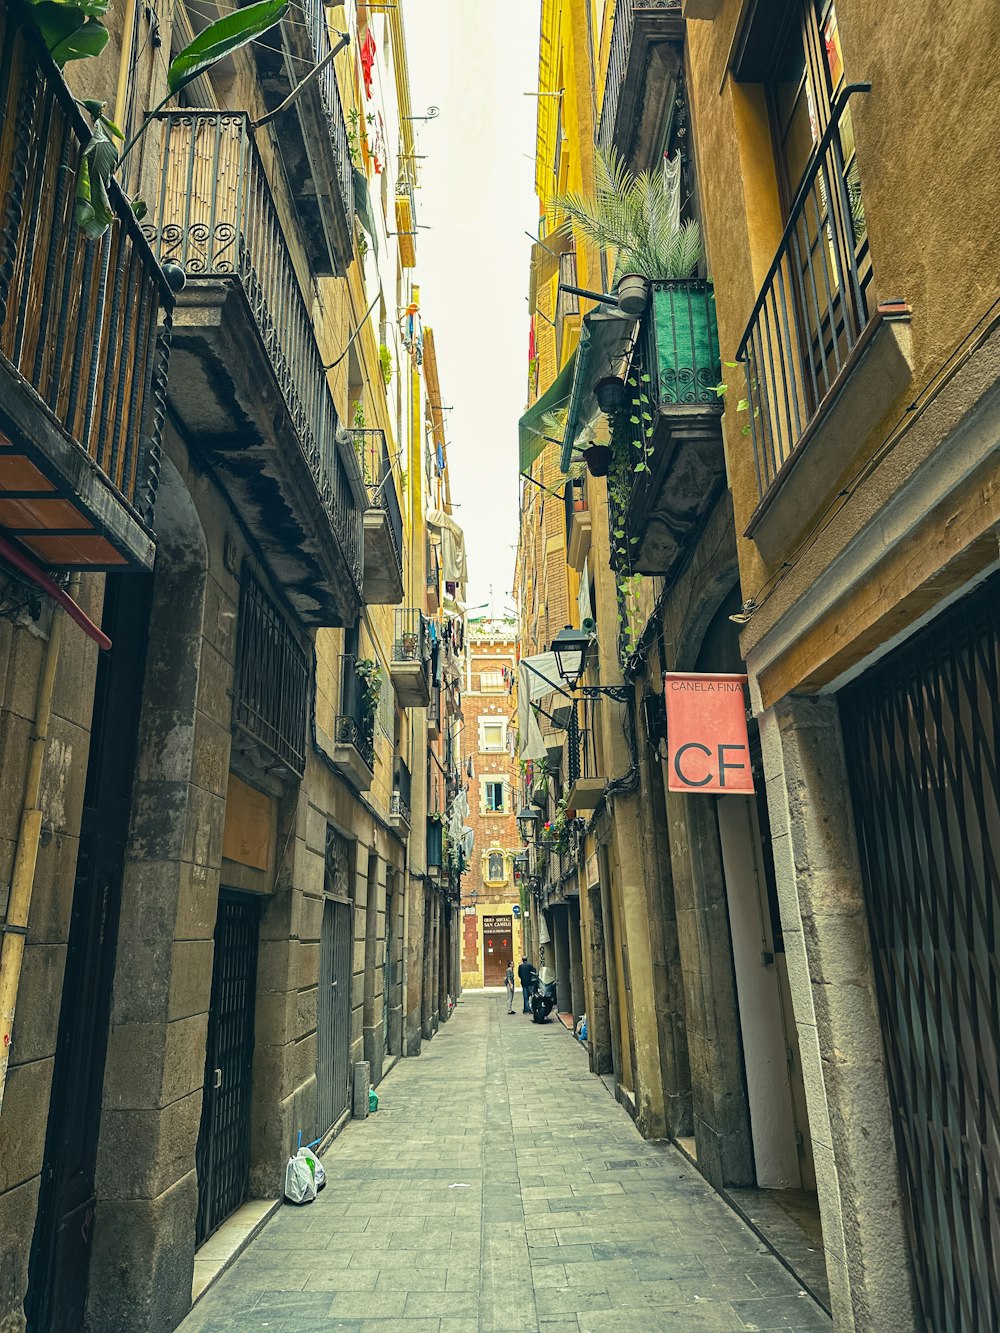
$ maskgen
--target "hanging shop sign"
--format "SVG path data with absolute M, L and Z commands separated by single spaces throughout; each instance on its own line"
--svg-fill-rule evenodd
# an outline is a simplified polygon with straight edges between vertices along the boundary
M 716 794 L 748 794 L 754 791 L 747 732 L 746 675 L 664 673 L 668 761 L 668 791 Z

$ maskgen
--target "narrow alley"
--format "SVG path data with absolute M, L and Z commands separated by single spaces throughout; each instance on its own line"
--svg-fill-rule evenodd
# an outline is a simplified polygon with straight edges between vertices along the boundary
M 675 1148 L 645 1142 L 599 1078 L 588 1073 L 586 1052 L 558 1022 L 537 1026 L 518 1012 L 511 1018 L 496 991 L 466 992 L 454 1016 L 417 1060 L 403 1061 L 384 1082 L 377 1114 L 349 1124 L 324 1157 L 328 1184 L 314 1205 L 282 1208 L 181 1324 L 184 1333 L 313 1333 L 391 1333 L 522 1333 L 526 1330 L 697 1333 L 830 1328 L 826 1316 Z

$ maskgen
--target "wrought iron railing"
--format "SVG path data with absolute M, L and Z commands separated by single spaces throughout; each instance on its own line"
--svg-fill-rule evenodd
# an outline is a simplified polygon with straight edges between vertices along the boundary
M 248 567 L 244 567 L 241 582 L 236 669 L 234 687 L 234 719 L 237 726 L 268 750 L 290 770 L 301 777 L 305 770 L 306 724 L 310 679 L 308 659 L 287 621 Z
M 599 147 L 606 152 L 613 145 L 615 124 L 628 58 L 634 23 L 633 0 L 617 0 L 614 11 L 608 62 L 597 139 Z
M 353 173 L 346 121 L 339 92 L 334 65 L 326 65 L 319 77 L 321 96 L 337 163 L 338 178 L 346 216 L 350 221 L 354 218 L 354 192 Z M 320 0 L 302 0 L 301 11 L 310 33 L 315 59 L 319 65 L 331 51 L 326 9 Z
M 428 543 L 426 549 L 427 558 L 426 577 L 426 583 L 429 588 L 438 588 L 440 581 L 440 563 L 439 548 Z
M 567 481 L 564 492 L 566 539 L 568 545 L 571 537 L 573 520 L 575 513 L 587 510 L 587 501 L 583 478 L 572 478 Z
M 764 496 L 810 426 L 846 364 L 870 318 L 867 232 L 856 163 L 845 151 L 843 131 L 851 95 L 869 85 L 848 85 L 834 104 L 829 124 L 816 148 L 792 206 L 777 252 L 764 280 L 736 355 L 746 372 L 748 410 L 760 497 Z
M 649 306 L 640 323 L 639 343 L 642 368 L 650 377 L 647 385 L 648 395 L 654 408 L 671 404 L 719 403 L 718 388 L 721 372 L 712 283 L 698 279 L 652 281 Z
M 411 774 L 406 764 L 401 758 L 397 758 L 395 765 L 391 803 L 391 813 L 409 824 L 411 815 Z
M 145 232 L 162 258 L 178 262 L 192 281 L 202 277 L 233 279 L 242 286 L 298 438 L 358 589 L 362 581 L 362 514 L 336 440 L 338 418 L 307 306 L 299 285 L 269 183 L 245 113 L 187 110 L 161 113 L 163 140 L 160 190 Z
M 340 659 L 341 665 L 341 710 L 336 719 L 336 743 L 353 745 L 370 769 L 374 767 L 374 734 L 377 703 L 370 698 L 366 683 L 357 670 L 357 657 L 352 654 L 342 654 Z
M 371 507 L 383 509 L 387 515 L 398 567 L 402 572 L 403 522 L 385 434 L 381 429 L 354 429 L 353 434 Z
M 597 700 L 586 699 L 582 701 L 574 701 L 567 729 L 566 756 L 566 785 L 569 786 L 580 778 L 586 779 L 599 777 L 594 720 L 594 710 Z M 582 706 L 582 718 L 579 710 Z
M 559 287 L 556 300 L 555 325 L 557 352 L 557 360 L 561 361 L 564 332 L 564 322 L 567 316 L 578 315 L 580 311 L 579 297 L 574 293 L 563 290 L 564 286 L 577 286 L 577 258 L 574 249 L 560 253 L 558 266 L 559 272 Z
M 129 204 L 114 180 L 107 189 L 116 220 L 101 240 L 88 242 L 75 223 L 75 186 L 82 145 L 92 133 L 65 83 L 30 23 L 13 32 L 14 10 L 0 7 L 0 44 L 4 50 L 0 83 L 0 353 L 30 385 L 67 434 L 83 448 L 122 497 L 150 522 L 155 498 L 172 297 Z M 163 333 L 157 338 L 158 309 L 166 309 Z
M 427 644 L 427 622 L 419 608 L 401 607 L 395 609 L 394 624 L 394 636 L 392 660 L 396 662 L 414 662 L 422 665 L 426 668 L 428 659 Z

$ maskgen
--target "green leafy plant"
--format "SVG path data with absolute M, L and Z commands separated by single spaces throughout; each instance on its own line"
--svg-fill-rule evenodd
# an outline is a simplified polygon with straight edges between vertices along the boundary
M 289 8 L 289 0 L 260 0 L 256 3 L 230 11 L 204 29 L 193 41 L 173 58 L 167 72 L 168 93 L 148 115 L 119 153 L 114 140 L 124 141 L 122 131 L 104 115 L 104 103 L 89 100 L 79 103 L 91 114 L 92 135 L 82 149 L 76 189 L 75 221 L 88 239 L 99 239 L 115 220 L 108 193 L 109 181 L 156 115 L 187 84 L 221 60 L 255 40 L 279 22 Z M 39 31 L 54 61 L 62 68 L 68 61 L 100 55 L 110 37 L 101 20 L 108 10 L 108 0 L 77 0 L 71 5 L 58 0 L 29 0 L 26 12 Z M 138 199 L 132 202 L 138 216 L 145 212 L 144 203 Z
M 371 718 L 375 717 L 380 701 L 383 678 L 383 669 L 381 663 L 376 659 L 360 658 L 355 661 L 355 670 L 357 675 L 363 683 L 365 704 Z
M 743 369 L 748 378 L 748 391 L 756 391 L 756 382 L 750 374 L 748 366 L 742 366 L 741 362 L 729 361 L 724 361 L 723 366 L 730 369 Z M 737 413 L 750 413 L 750 406 L 747 398 L 740 398 L 737 403 L 736 408 Z M 715 392 L 720 398 L 726 395 L 729 387 L 727 383 L 721 382 L 715 386 Z M 751 428 L 749 422 L 742 422 L 741 427 L 741 433 L 745 435 L 750 434 Z M 759 416 L 759 410 L 755 407 L 753 413 L 754 417 Z
M 616 274 L 634 274 L 650 279 L 682 279 L 693 275 L 702 256 L 701 232 L 696 220 L 681 221 L 681 183 L 679 165 L 664 163 L 661 169 L 634 174 L 614 151 L 598 153 L 595 166 L 596 184 L 594 195 L 568 193 L 556 197 L 553 208 L 572 228 L 578 240 L 617 251 Z
M 363 430 L 366 426 L 366 417 L 364 408 L 362 403 L 359 399 L 354 405 L 353 416 L 353 425 L 356 430 Z M 360 457 L 361 445 L 359 441 L 357 446 Z
M 379 348 L 379 357 L 380 369 L 384 385 L 388 387 L 392 381 L 393 371 L 393 359 L 390 351 L 386 344 L 382 343 Z

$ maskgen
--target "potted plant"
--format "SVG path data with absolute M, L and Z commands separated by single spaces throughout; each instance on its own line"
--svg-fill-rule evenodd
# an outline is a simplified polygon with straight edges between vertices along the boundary
M 694 275 L 702 255 L 701 233 L 696 220 L 681 221 L 681 186 L 679 158 L 653 171 L 634 174 L 613 151 L 597 154 L 595 191 L 592 196 L 574 193 L 558 196 L 553 206 L 571 224 L 578 241 L 617 251 L 616 268 L 619 307 L 626 315 L 641 316 L 648 303 L 651 280 L 685 279 Z
M 602 443 L 593 443 L 581 453 L 591 475 L 597 478 L 607 476 L 610 468 L 611 456 L 610 445 Z

